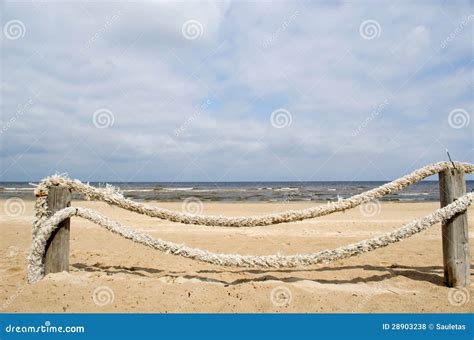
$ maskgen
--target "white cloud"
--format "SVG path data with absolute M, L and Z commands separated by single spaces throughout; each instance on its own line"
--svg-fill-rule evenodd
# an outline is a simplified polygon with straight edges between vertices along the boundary
M 352 179 L 355 174 L 374 179 L 400 175 L 411 165 L 444 159 L 444 146 L 459 159 L 472 160 L 473 125 L 457 131 L 449 127 L 447 116 L 451 110 L 460 107 L 473 114 L 472 90 L 472 29 L 466 28 L 458 32 L 445 49 L 439 46 L 469 13 L 469 3 L 455 5 L 419 2 L 415 4 L 370 4 L 294 2 L 105 3 L 14 3 L 6 2 L 3 20 L 19 19 L 26 25 L 26 37 L 16 40 L 2 39 L 1 111 L 3 128 L 33 98 L 33 102 L 2 135 L 2 180 L 16 179 L 33 180 L 55 171 L 65 171 L 85 179 L 145 179 L 168 180 L 175 178 L 191 180 L 226 179 Z M 283 129 L 273 129 L 269 121 L 271 112 L 282 107 L 292 113 L 292 125 Z M 114 125 L 106 129 L 96 129 L 92 122 L 92 114 L 103 107 L 114 114 Z M 381 30 L 377 38 L 368 41 L 359 34 L 360 23 L 369 19 L 379 22 Z M 197 20 L 203 27 L 198 39 L 185 39 L 181 26 L 188 20 Z M 364 123 L 378 105 L 386 100 L 390 103 L 368 123 Z M 381 169 L 367 168 L 367 158 Z M 177 138 L 175 133 L 184 123 L 187 127 Z M 210 103 L 197 115 L 196 111 L 208 99 Z M 352 137 L 353 131 L 363 125 L 356 137 Z

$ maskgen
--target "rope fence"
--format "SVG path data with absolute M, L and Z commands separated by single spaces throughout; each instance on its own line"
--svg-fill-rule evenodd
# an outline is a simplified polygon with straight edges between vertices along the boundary
M 124 197 L 116 188 L 108 186 L 104 189 L 96 188 L 78 181 L 60 176 L 54 176 L 44 179 L 35 190 L 37 198 L 35 206 L 35 218 L 32 231 L 33 237 L 32 247 L 28 260 L 28 282 L 33 283 L 45 276 L 45 256 L 49 242 L 62 223 L 72 217 L 81 217 L 136 243 L 170 254 L 208 263 L 225 266 L 267 268 L 287 268 L 326 263 L 351 257 L 366 253 L 410 237 L 440 222 L 445 223 L 467 210 L 474 200 L 474 193 L 468 193 L 456 198 L 454 201 L 424 217 L 411 222 L 394 231 L 369 239 L 330 250 L 323 250 L 315 253 L 288 255 L 270 255 L 260 256 L 233 254 L 220 254 L 159 239 L 112 220 L 91 209 L 79 207 L 67 207 L 52 214 L 49 209 L 47 199 L 51 187 L 60 186 L 81 194 L 87 199 L 103 201 L 130 211 L 165 220 L 187 224 L 228 227 L 256 227 L 305 220 L 353 208 L 359 205 L 401 190 L 430 176 L 454 168 L 461 174 L 474 172 L 474 165 L 467 163 L 438 162 L 419 169 L 410 174 L 376 188 L 340 201 L 301 210 L 292 210 L 280 213 L 262 216 L 245 217 L 197 216 L 160 208 L 132 201 Z

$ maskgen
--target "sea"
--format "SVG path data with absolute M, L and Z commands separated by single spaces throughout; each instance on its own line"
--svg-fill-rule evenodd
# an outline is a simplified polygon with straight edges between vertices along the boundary
M 357 181 L 345 182 L 341 181 L 331 182 L 323 182 L 188 182 L 90 182 L 89 184 L 96 187 L 103 188 L 108 184 L 120 189 L 124 196 L 139 201 L 181 201 L 191 197 L 197 198 L 203 201 L 243 202 L 272 202 L 305 201 L 328 202 L 350 197 L 387 183 L 382 181 Z M 385 196 L 380 200 L 384 201 L 412 202 L 439 201 L 439 190 L 438 181 L 423 181 L 406 188 L 402 191 Z M 22 182 L 0 182 L 0 198 L 7 198 L 18 197 L 24 199 L 34 199 L 34 183 Z M 474 191 L 474 180 L 468 180 L 466 184 L 468 193 Z M 81 198 L 74 194 L 73 198 Z

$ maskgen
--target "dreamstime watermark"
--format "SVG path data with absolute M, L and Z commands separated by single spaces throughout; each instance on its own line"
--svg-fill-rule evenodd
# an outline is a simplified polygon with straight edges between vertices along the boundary
M 463 287 L 461 288 L 452 288 L 448 290 L 448 300 L 451 305 L 456 306 L 462 306 L 466 304 L 470 301 L 470 294 L 467 288 Z
M 194 40 L 199 38 L 203 35 L 204 31 L 202 24 L 197 20 L 191 19 L 193 20 L 188 20 L 182 24 L 182 34 L 186 39 L 190 40 Z
M 472 14 L 467 17 L 464 18 L 460 23 L 440 44 L 441 49 L 445 49 L 450 43 L 456 39 L 459 34 L 464 31 L 464 30 L 474 19 L 474 14 Z
M 362 215 L 366 217 L 373 217 L 381 213 L 382 208 L 381 204 L 378 200 L 374 200 L 363 204 L 359 206 L 359 209 Z
M 113 290 L 110 287 L 106 286 L 98 286 L 94 291 L 92 295 L 92 299 L 94 303 L 95 304 L 99 306 L 103 306 L 114 303 L 115 297 Z
M 448 122 L 451 127 L 455 129 L 460 129 L 466 127 L 470 124 L 470 117 L 469 113 L 465 110 L 460 108 L 458 108 L 451 111 L 448 116 Z
M 271 290 L 270 299 L 273 305 L 277 307 L 284 307 L 289 306 L 292 300 L 292 295 L 291 290 L 284 286 L 279 286 Z
M 21 198 L 17 197 L 13 197 L 8 199 L 4 202 L 4 210 L 6 215 L 10 217 L 18 217 L 24 214 L 26 209 L 25 203 Z
M 279 129 L 283 128 L 288 127 L 291 125 L 292 121 L 292 117 L 291 113 L 287 110 L 283 108 L 279 108 L 271 113 L 270 120 L 272 126 Z
M 359 124 L 357 128 L 352 131 L 352 137 L 354 137 L 358 136 L 361 132 L 365 130 L 367 126 L 383 112 L 390 103 L 388 99 L 385 99 L 385 100 L 374 108 L 369 116 L 368 116 Z
M 188 197 L 183 201 L 182 206 L 182 211 L 190 215 L 198 215 L 202 214 L 203 210 L 203 205 L 202 201 L 198 198 L 194 197 Z
M 211 100 L 207 99 L 205 102 L 200 105 L 197 106 L 195 111 L 193 113 L 179 128 L 174 131 L 174 136 L 179 137 L 182 133 L 186 131 L 189 126 L 204 112 L 208 109 L 211 104 Z
M 110 110 L 103 108 L 96 110 L 93 114 L 92 120 L 95 127 L 102 129 L 104 129 L 110 127 L 114 124 L 115 119 L 114 115 Z
M 19 20 L 15 19 L 16 20 L 11 20 L 5 23 L 4 27 L 3 28 L 3 32 L 6 38 L 10 40 L 16 40 L 20 39 L 24 37 L 26 33 L 26 28 L 23 22 Z
M 299 10 L 297 10 L 294 12 L 285 20 L 283 22 L 277 30 L 268 38 L 262 43 L 262 47 L 265 49 L 275 44 L 278 39 L 279 39 L 280 35 L 286 31 L 290 25 L 296 18 L 299 14 Z
M 19 286 L 15 292 L 10 296 L 7 299 L 7 300 L 0 305 L 0 311 L 3 310 L 4 310 L 10 306 L 23 292 L 27 287 L 29 285 L 25 284 L 22 284 L 24 285 Z
M 2 126 L 0 130 L 0 135 L 8 131 L 15 123 L 18 120 L 24 115 L 28 112 L 35 103 L 35 101 L 38 96 L 38 94 L 34 97 L 30 98 L 23 104 L 18 104 L 17 109 L 14 116 L 13 116 L 3 125 Z
M 112 26 L 113 25 L 117 22 L 122 15 L 123 14 L 123 10 L 122 9 L 118 9 L 114 11 L 112 15 L 108 17 L 98 30 L 86 41 L 81 49 L 82 54 L 86 50 L 90 48 L 99 40 L 101 36 L 110 30 Z
M 294 191 L 286 195 L 282 201 L 283 204 L 285 204 L 289 203 L 294 200 L 298 197 L 298 192 L 296 191 Z
M 18 326 L 10 324 L 5 327 L 5 332 L 8 333 L 27 333 L 25 334 L 32 333 L 85 333 L 85 326 L 56 326 L 52 325 L 50 321 L 46 321 L 41 325 L 24 325 Z
M 379 282 L 376 282 L 372 285 L 367 285 L 370 289 L 366 291 L 364 290 L 359 293 L 354 295 L 362 297 L 361 298 L 352 310 L 352 313 L 359 313 L 364 312 L 363 310 L 373 299 L 377 299 L 380 295 L 385 294 L 394 294 L 399 295 L 404 294 L 408 294 L 410 295 L 415 294 L 419 291 L 411 289 L 405 289 L 399 286 L 397 283 L 388 281 L 398 276 L 393 270 L 389 268 L 389 273 L 385 279 Z
M 359 33 L 362 38 L 366 40 L 372 40 L 377 38 L 380 37 L 382 30 L 380 24 L 376 20 L 370 19 L 371 20 L 366 20 L 362 22 L 359 28 Z
M 392 54 L 395 54 L 398 50 L 404 46 L 408 47 L 407 48 L 407 51 L 411 51 L 413 50 L 413 46 L 416 45 L 419 39 L 418 37 L 423 34 L 426 30 L 426 28 L 424 25 L 420 25 L 412 29 L 409 33 L 405 35 L 405 38 L 401 40 L 398 44 L 389 46 L 389 49 Z

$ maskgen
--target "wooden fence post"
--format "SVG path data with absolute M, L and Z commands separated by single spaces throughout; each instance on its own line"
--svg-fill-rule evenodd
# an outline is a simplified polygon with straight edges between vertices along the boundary
M 467 211 L 456 215 L 442 224 L 442 234 L 443 256 L 444 272 L 445 284 L 449 287 L 463 287 L 469 285 L 470 281 L 470 255 L 468 230 Z M 456 169 L 447 169 L 439 173 L 439 177 L 440 197 L 441 207 L 448 205 L 466 193 L 466 185 L 463 172 Z
M 69 267 L 69 250 L 70 228 L 70 219 L 68 218 L 59 224 L 58 228 L 53 233 L 47 243 L 44 264 L 45 262 L 45 274 L 64 271 L 68 271 Z M 53 213 L 57 211 L 70 206 L 71 198 L 71 194 L 68 188 L 60 186 L 53 186 L 49 188 L 48 199 L 48 207 L 51 213 Z

